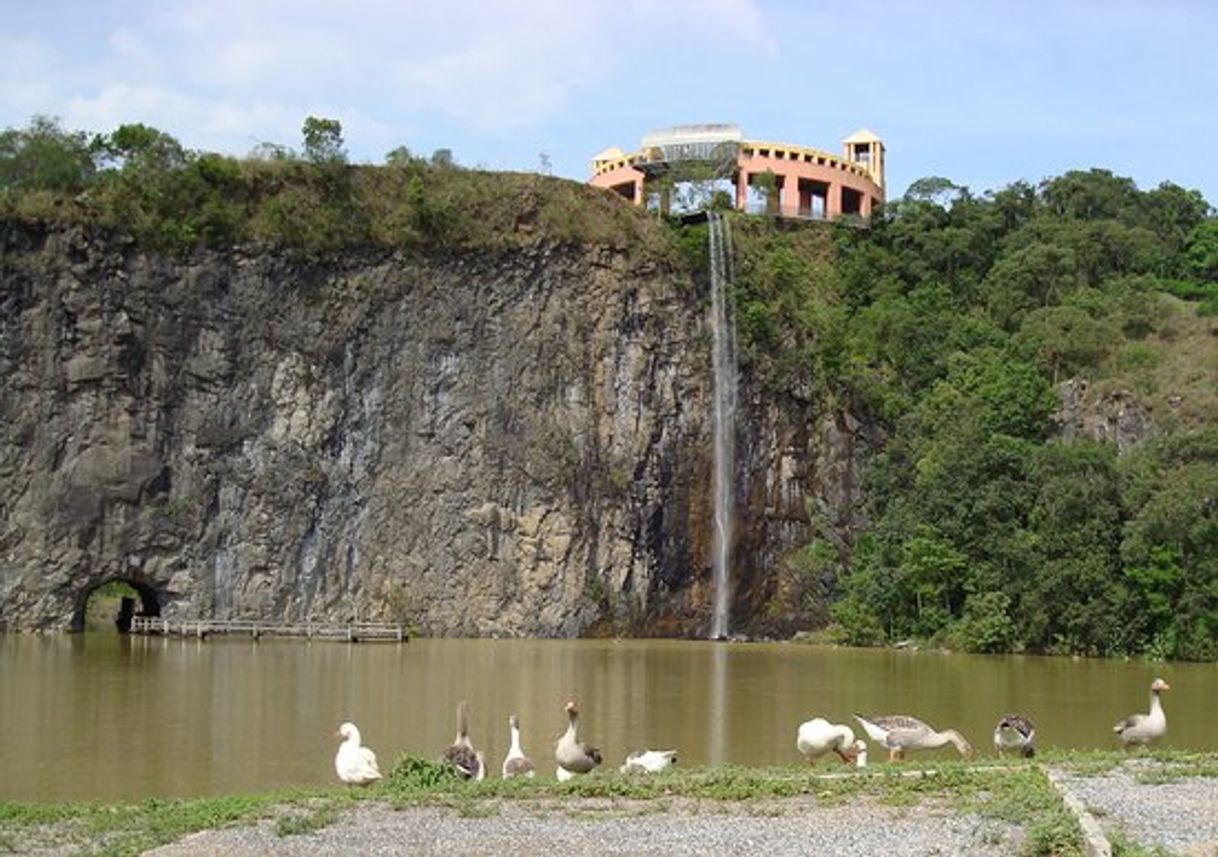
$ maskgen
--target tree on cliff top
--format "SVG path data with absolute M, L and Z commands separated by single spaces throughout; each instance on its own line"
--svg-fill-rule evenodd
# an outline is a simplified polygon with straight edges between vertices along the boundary
M 305 119 L 302 128 L 304 147 L 304 153 L 307 159 L 315 163 L 342 163 L 346 161 L 346 152 L 343 146 L 342 128 L 339 120 L 310 116 Z
M 95 166 L 86 135 L 82 132 L 68 132 L 62 129 L 57 118 L 35 115 L 26 129 L 7 129 L 0 133 L 0 189 L 17 191 L 24 190 L 48 190 L 75 193 L 82 189 L 95 172 Z

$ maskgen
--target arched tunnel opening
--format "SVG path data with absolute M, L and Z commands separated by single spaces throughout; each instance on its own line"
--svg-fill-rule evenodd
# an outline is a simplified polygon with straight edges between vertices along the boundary
M 78 632 L 91 631 L 103 631 L 129 633 L 134 616 L 160 616 L 160 602 L 156 590 L 145 583 L 123 578 L 111 578 L 83 592 L 71 629 Z

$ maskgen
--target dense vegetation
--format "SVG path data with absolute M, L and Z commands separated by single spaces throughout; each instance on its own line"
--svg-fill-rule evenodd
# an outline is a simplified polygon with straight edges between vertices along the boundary
M 831 236 L 769 229 L 741 223 L 738 322 L 753 370 L 784 393 L 814 395 L 882 425 L 888 440 L 866 469 L 869 527 L 850 553 L 835 547 L 827 529 L 797 558 L 813 580 L 837 579 L 833 632 L 854 644 L 922 638 L 981 652 L 1027 651 L 1211 659 L 1218 656 L 1218 411 L 1213 393 L 1218 367 L 1218 223 L 1201 195 L 1167 184 L 1146 192 L 1104 170 L 1069 173 L 1034 187 L 1020 183 L 980 198 L 942 179 L 923 180 L 876 218 L 869 231 L 842 226 Z M 1066 439 L 1055 423 L 1058 385 L 1070 378 L 1091 405 L 1106 398 L 1145 410 L 1154 432 L 1121 452 L 1112 440 Z
M 387 153 L 383 166 L 349 164 L 338 121 L 308 117 L 302 129 L 302 152 L 264 142 L 245 159 L 189 150 L 168 134 L 141 124 L 123 125 L 110 134 L 93 136 L 65 130 L 53 119 L 36 116 L 26 128 L 0 131 L 0 217 L 89 224 L 120 230 L 148 247 L 174 253 L 186 253 L 200 246 L 266 243 L 315 256 L 356 247 L 384 248 L 414 254 L 473 247 L 493 251 L 535 241 L 538 236 L 597 241 L 652 252 L 659 251 L 645 220 L 610 197 L 575 184 L 535 174 L 504 174 L 457 167 L 449 150 L 439 150 L 429 158 L 414 157 L 404 146 Z
M 763 218 L 737 218 L 737 319 L 748 370 L 776 393 L 839 407 L 882 428 L 886 440 L 867 468 L 868 531 L 846 546 L 813 516 L 818 536 L 792 563 L 806 575 L 807 615 L 830 599 L 834 634 L 856 644 L 923 638 L 972 650 L 1131 654 L 1208 659 L 1218 657 L 1218 224 L 1202 196 L 1168 183 L 1147 192 L 1106 171 L 1091 170 L 977 196 L 943 179 L 924 179 L 875 217 L 870 227 L 786 227 Z M 266 143 L 245 159 L 188 151 L 164 132 L 134 124 L 91 139 L 44 118 L 0 134 L 0 217 L 92 224 L 126 231 L 148 246 L 179 253 L 204 245 L 267 242 L 316 255 L 366 245 L 415 254 L 452 248 L 505 249 L 548 235 L 704 261 L 704 231 L 677 228 L 670 236 L 613 196 L 533 174 L 494 175 L 455 167 L 447 151 L 419 159 L 400 147 L 378 167 L 348 164 L 338 122 L 310 117 L 304 124 L 302 154 Z M 1061 383 L 1085 390 L 1084 403 L 1124 400 L 1148 414 L 1154 431 L 1121 451 L 1112 440 L 1068 439 L 1055 423 Z

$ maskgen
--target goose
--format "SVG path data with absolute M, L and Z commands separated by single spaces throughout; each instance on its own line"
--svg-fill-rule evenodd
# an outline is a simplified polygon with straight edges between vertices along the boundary
M 1134 714 L 1121 720 L 1113 727 L 1114 731 L 1120 738 L 1124 746 L 1143 745 L 1166 734 L 1167 724 L 1160 696 L 1161 692 L 1170 690 L 1170 685 L 1161 678 L 1155 678 L 1150 686 L 1151 696 L 1149 714 Z
M 964 758 L 971 758 L 973 751 L 971 744 L 955 729 L 937 731 L 922 721 L 907 715 L 892 715 L 865 717 L 855 714 L 855 718 L 859 721 L 870 738 L 889 749 L 889 761 L 897 761 L 904 758 L 905 751 L 937 748 L 952 743 Z
M 578 740 L 577 731 L 578 708 L 574 701 L 569 701 L 565 707 L 568 717 L 568 726 L 566 731 L 557 742 L 555 749 L 555 759 L 559 768 L 573 774 L 585 774 L 591 771 L 603 761 L 600 750 Z M 566 779 L 560 774 L 559 779 Z
M 657 773 L 664 770 L 677 761 L 677 750 L 651 750 L 638 750 L 629 754 L 620 769 L 621 773 Z
M 1003 754 L 1005 750 L 1011 749 L 1017 751 L 1026 758 L 1031 758 L 1035 753 L 1033 742 L 1035 731 L 1034 725 L 1030 719 L 1018 714 L 1004 714 L 995 727 L 993 734 L 993 742 L 999 755 Z
M 443 756 L 444 762 L 452 767 L 462 778 L 481 780 L 485 775 L 485 766 L 482 755 L 474 748 L 469 738 L 468 721 L 468 705 L 463 699 L 457 706 L 457 733 L 452 745 L 445 749 Z
M 361 737 L 358 729 L 352 722 L 343 722 L 335 735 L 344 738 L 335 757 L 335 769 L 340 781 L 350 785 L 367 785 L 382 778 L 375 754 L 370 748 L 361 746 Z
M 855 766 L 859 768 L 866 768 L 868 763 L 867 750 L 867 745 L 864 740 L 859 739 L 854 742 L 853 748 L 854 754 Z
M 511 739 L 510 748 L 502 766 L 502 777 L 506 779 L 516 777 L 525 777 L 532 778 L 535 774 L 534 763 L 522 752 L 518 719 L 515 713 L 508 718 Z
M 837 754 L 844 763 L 854 762 L 853 752 L 856 742 L 854 732 L 849 726 L 830 723 L 826 720 L 818 717 L 805 722 L 798 727 L 796 745 L 799 752 L 809 759 L 814 759 L 831 752 Z

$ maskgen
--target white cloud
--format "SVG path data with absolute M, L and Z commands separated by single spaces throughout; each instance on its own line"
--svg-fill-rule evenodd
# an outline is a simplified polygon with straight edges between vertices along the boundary
M 701 51 L 708 42 L 725 56 L 742 45 L 761 53 L 773 47 L 756 0 L 669 0 L 660 4 L 638 0 L 515 0 L 503 3 L 453 0 L 444 3 L 355 0 L 342 4 L 310 0 L 177 0 L 149 7 L 126 5 L 99 19 L 100 32 L 86 40 L 92 54 L 86 57 L 51 29 L 38 33 L 44 44 L 13 40 L 0 63 L 0 106 L 6 114 L 40 111 L 63 114 L 66 123 L 106 131 L 123 122 L 142 121 L 180 136 L 186 145 L 244 152 L 251 139 L 295 143 L 303 117 L 328 104 L 332 115 L 392 141 L 408 126 L 453 124 L 486 137 L 505 137 L 540 128 L 571 110 L 576 99 L 592 101 L 618 87 L 621 79 L 676 48 Z

